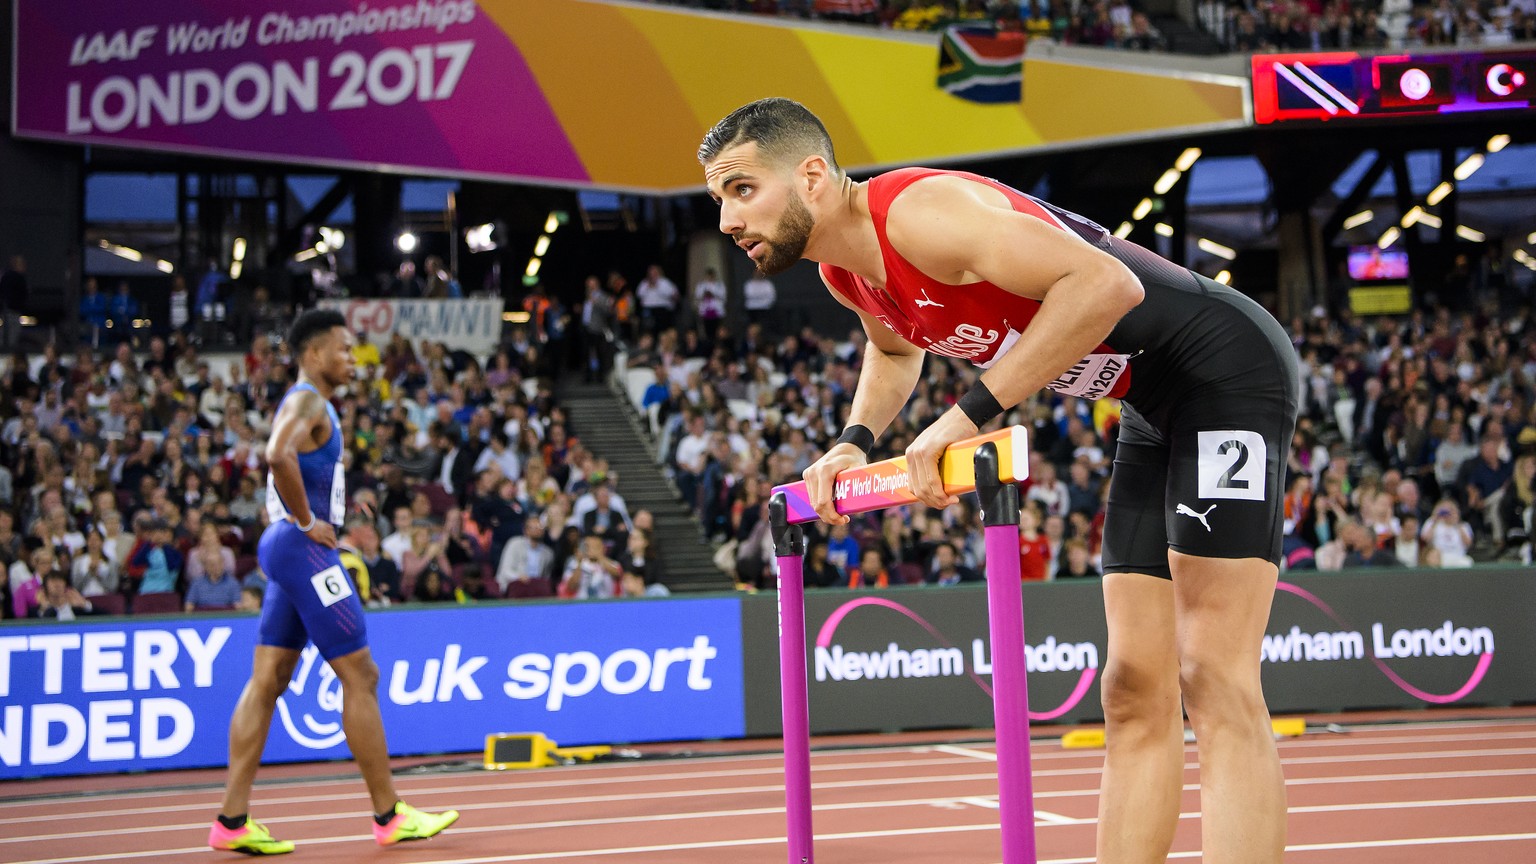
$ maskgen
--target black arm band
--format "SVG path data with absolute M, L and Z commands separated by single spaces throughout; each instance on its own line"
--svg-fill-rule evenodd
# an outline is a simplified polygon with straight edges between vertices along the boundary
M 836 444 L 850 443 L 857 447 L 867 456 L 874 446 L 875 436 L 868 427 L 858 424 L 854 424 L 847 427 L 837 441 Z
M 957 405 L 979 430 L 986 423 L 1002 413 L 1004 409 L 998 402 L 984 381 L 978 379 L 974 386 L 958 400 Z

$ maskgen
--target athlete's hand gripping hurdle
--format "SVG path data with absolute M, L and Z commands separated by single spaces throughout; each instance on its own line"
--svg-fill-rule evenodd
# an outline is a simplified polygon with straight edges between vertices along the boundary
M 1028 477 L 1027 430 L 1017 426 L 953 443 L 944 453 L 939 467 L 946 494 L 979 493 L 986 538 L 989 619 L 993 665 L 994 708 L 999 769 L 1000 813 L 1004 864 L 1036 864 L 1018 533 L 1019 499 L 1015 483 Z M 814 864 L 813 850 L 803 569 L 804 538 L 800 525 L 818 518 L 803 481 L 775 487 L 770 503 L 772 530 L 779 570 L 780 648 L 789 864 Z M 899 457 L 840 472 L 833 488 L 835 510 L 843 515 L 915 503 L 908 485 L 906 457 Z

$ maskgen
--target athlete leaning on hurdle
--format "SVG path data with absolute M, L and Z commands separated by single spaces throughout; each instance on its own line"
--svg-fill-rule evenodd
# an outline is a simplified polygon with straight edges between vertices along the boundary
M 280 401 L 266 453 L 270 468 L 267 496 L 269 523 L 258 544 L 259 565 L 268 578 L 251 675 L 236 706 L 229 730 L 229 769 L 223 807 L 209 831 L 212 848 L 259 856 L 292 852 L 294 843 L 276 839 L 248 814 L 249 798 L 277 700 L 292 676 L 305 644 L 312 641 L 342 683 L 342 722 L 345 739 L 360 769 L 375 812 L 371 831 L 380 846 L 433 837 L 457 820 L 458 812 L 426 813 L 401 802 L 394 788 L 376 690 L 379 672 L 368 645 L 362 604 L 337 552 L 336 530 L 345 514 L 341 424 L 329 398 L 354 378 L 353 338 L 340 312 L 311 309 L 297 317 L 289 333 L 289 347 L 299 367 L 298 381 Z
M 1205 862 L 1279 862 L 1285 845 L 1285 788 L 1260 683 L 1260 644 L 1278 574 L 1281 532 L 1282 466 L 1297 414 L 1297 375 L 1290 342 L 1274 318 L 1245 296 L 1111 235 L 1095 223 L 986 178 L 961 172 L 908 167 L 855 184 L 840 169 L 823 123 L 798 102 L 766 98 L 732 112 L 709 132 L 698 151 L 710 193 L 721 205 L 720 225 L 767 276 L 783 271 L 802 258 L 816 261 L 833 297 L 859 314 L 869 341 L 848 427 L 837 444 L 804 473 L 811 500 L 824 522 L 846 522 L 831 506 L 836 473 L 866 464 L 867 451 L 911 395 L 921 373 L 923 351 L 967 359 L 986 370 L 976 386 L 921 434 L 906 451 L 914 495 L 932 508 L 949 505 L 936 469 L 943 450 L 1043 387 L 1084 398 L 1119 397 L 1125 402 L 1105 521 L 1103 584 L 1109 637 L 1102 689 L 1107 741 L 1097 843 L 1100 864 L 1165 861 L 1177 822 L 1183 773 L 1183 704 L 1199 742 Z

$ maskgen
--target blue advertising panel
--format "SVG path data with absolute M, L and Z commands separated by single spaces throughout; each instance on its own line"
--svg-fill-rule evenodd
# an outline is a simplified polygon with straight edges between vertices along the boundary
M 396 755 L 478 750 L 490 733 L 539 731 L 563 745 L 743 736 L 745 730 L 740 603 L 735 598 L 577 604 L 506 605 L 394 611 L 369 615 L 370 644 L 381 671 L 379 696 L 391 752 Z M 250 670 L 256 633 L 255 618 L 191 618 L 0 628 L 0 779 L 224 765 L 227 723 Z M 278 704 L 264 757 L 269 763 L 346 757 L 341 724 L 341 687 L 311 645 Z

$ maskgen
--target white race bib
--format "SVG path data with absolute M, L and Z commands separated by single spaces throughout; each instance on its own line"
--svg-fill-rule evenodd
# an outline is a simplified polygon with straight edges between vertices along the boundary
M 345 520 L 345 484 L 343 463 L 339 460 L 334 467 L 333 478 L 330 501 L 330 522 L 338 526 L 343 524 Z
M 1090 354 L 1046 387 L 1057 393 L 1093 400 L 1107 396 L 1129 366 L 1130 356 L 1121 354 Z
M 270 523 L 275 523 L 285 520 L 288 515 L 275 486 L 273 473 L 269 470 L 267 481 L 266 509 Z
M 1198 464 L 1198 496 L 1203 499 L 1229 499 L 1262 501 L 1266 499 L 1267 457 L 1267 445 L 1262 435 L 1252 430 L 1202 430 L 1197 432 Z
M 335 525 L 342 525 L 345 520 L 345 490 L 344 467 L 339 460 L 334 466 L 331 492 L 330 496 L 328 521 Z M 270 523 L 275 523 L 286 519 L 290 515 L 277 492 L 272 472 L 268 471 L 266 507 Z
M 324 606 L 328 607 L 353 595 L 351 584 L 346 572 L 339 566 L 334 565 L 311 576 L 311 583 Z

